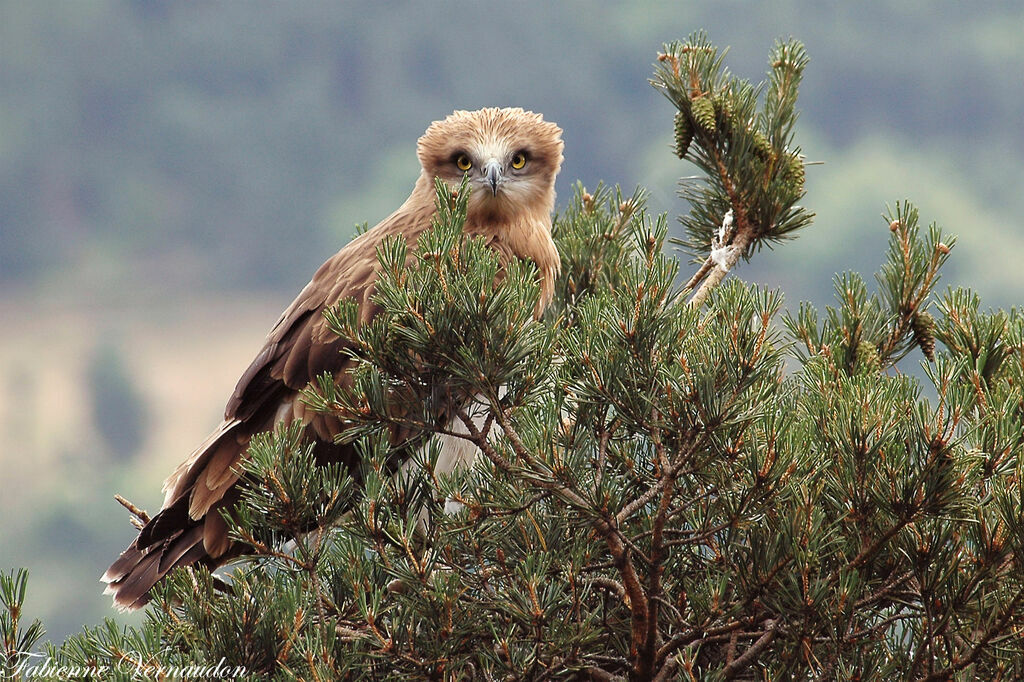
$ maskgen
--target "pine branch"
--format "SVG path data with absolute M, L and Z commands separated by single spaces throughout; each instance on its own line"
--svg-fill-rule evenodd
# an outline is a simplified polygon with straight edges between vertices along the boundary
M 524 470 L 514 466 L 497 452 L 483 433 L 477 428 L 472 419 L 464 410 L 458 410 L 457 415 L 469 432 L 468 437 L 497 467 L 506 473 L 530 476 L 531 482 L 552 492 L 581 511 L 589 509 L 591 505 L 575 491 L 564 485 L 535 475 L 542 469 L 537 461 L 523 445 L 517 434 L 497 406 L 493 412 L 499 425 L 509 440 L 517 457 L 524 461 L 527 468 Z
M 694 290 L 715 266 L 716 264 L 712 257 L 708 256 L 690 279 L 683 285 L 682 289 L 685 291 L 690 291 Z
M 733 621 L 726 624 L 712 628 L 695 628 L 675 635 L 662 645 L 657 654 L 659 660 L 664 660 L 678 650 L 689 645 L 703 643 L 721 635 L 730 636 L 745 625 L 739 621 Z
M 675 678 L 679 664 L 675 659 L 669 659 L 662 664 L 660 669 L 653 678 L 653 682 L 667 682 L 667 681 Z
M 770 620 L 766 622 L 767 628 L 763 635 L 739 657 L 734 661 L 725 667 L 724 671 L 725 679 L 733 679 L 740 672 L 754 663 L 757 659 L 771 644 L 777 636 L 780 624 L 779 620 Z
M 716 263 L 700 287 L 689 300 L 689 305 L 696 308 L 700 307 L 705 303 L 711 292 L 725 277 L 729 272 L 739 261 L 742 256 L 753 242 L 755 236 L 749 225 L 741 218 L 737 220 L 739 227 L 733 241 L 724 257 Z
M 119 494 L 115 494 L 114 499 L 132 514 L 130 521 L 134 527 L 141 530 L 150 521 L 150 517 L 146 511 L 141 509 Z
M 1018 606 L 1024 601 L 1024 589 L 1020 589 L 1012 600 L 1002 608 L 1000 613 L 982 635 L 965 657 L 957 661 L 952 665 L 942 670 L 933 672 L 926 676 L 919 679 L 923 682 L 937 682 L 950 679 L 956 673 L 977 662 L 984 650 L 986 645 L 999 633 L 1004 630 L 1013 619 L 1020 619 L 1020 614 L 1017 610 Z
M 604 539 L 612 558 L 614 566 L 619 573 L 623 584 L 631 613 L 631 655 L 640 664 L 636 673 L 649 676 L 649 662 L 641 654 L 651 626 L 648 604 L 638 573 L 632 559 L 632 551 L 626 546 L 626 540 L 611 519 L 599 516 L 592 521 L 593 526 Z M 494 404 L 492 411 L 498 424 L 510 442 L 516 455 L 534 471 L 539 471 L 538 462 L 524 446 L 515 428 L 510 422 L 506 413 Z M 555 492 L 582 511 L 593 513 L 592 506 L 576 493 L 566 486 L 543 479 L 534 482 Z M 470 418 L 463 411 L 459 416 L 486 455 L 499 465 L 504 461 L 481 436 Z M 487 453 L 484 446 L 491 450 L 492 455 Z
M 650 661 L 653 668 L 661 667 L 663 673 L 668 666 L 657 656 L 657 648 L 660 637 L 659 627 L 660 599 L 663 594 L 662 579 L 665 568 L 664 561 L 668 558 L 664 543 L 664 530 L 673 497 L 675 493 L 675 473 L 679 469 L 671 465 L 666 455 L 659 431 L 655 429 L 651 435 L 655 450 L 655 460 L 659 463 L 660 475 L 664 480 L 660 502 L 654 517 L 650 549 L 649 553 L 648 602 L 649 623 L 644 648 L 640 655 L 641 660 Z M 640 675 L 649 675 L 652 670 L 645 667 L 640 670 Z M 656 410 L 651 422 L 659 421 Z
M 595 682 L 626 682 L 626 678 L 620 675 L 616 675 L 608 672 L 600 668 L 594 667 L 588 667 L 585 671 L 589 677 L 589 679 Z

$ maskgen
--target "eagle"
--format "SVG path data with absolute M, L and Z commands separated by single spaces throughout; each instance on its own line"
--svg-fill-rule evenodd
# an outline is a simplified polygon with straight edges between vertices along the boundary
M 536 264 L 540 287 L 537 316 L 552 298 L 561 262 L 551 235 L 555 180 L 563 159 L 562 129 L 538 114 L 518 108 L 487 108 L 475 111 L 457 111 L 429 126 L 416 145 L 421 172 L 408 199 L 391 215 L 347 244 L 318 269 L 311 279 L 272 327 L 261 350 L 240 378 L 225 408 L 223 421 L 164 482 L 162 508 L 141 529 L 135 539 L 101 578 L 118 609 L 135 610 L 148 602 L 150 589 L 176 566 L 200 565 L 212 570 L 250 551 L 246 544 L 230 539 L 223 515 L 239 500 L 243 484 L 238 466 L 255 434 L 273 429 L 278 423 L 300 423 L 319 463 L 339 462 L 355 473 L 360 459 L 354 445 L 336 439 L 346 426 L 339 417 L 314 411 L 301 400 L 300 393 L 326 371 L 334 375 L 337 382 L 344 384 L 352 359 L 345 351 L 345 342 L 331 331 L 323 312 L 346 298 L 355 300 L 361 324 L 378 313 L 374 298 L 378 266 L 377 249 L 388 237 L 403 235 L 413 254 L 419 236 L 429 229 L 436 210 L 436 179 L 454 188 L 466 180 L 470 188 L 464 234 L 482 238 L 498 255 L 502 262 L 526 258 Z M 465 444 L 449 441 L 443 445 L 438 468 L 450 470 L 475 456 Z

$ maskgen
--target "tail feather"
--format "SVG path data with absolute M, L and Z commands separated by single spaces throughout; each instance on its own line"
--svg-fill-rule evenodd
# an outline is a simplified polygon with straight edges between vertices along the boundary
M 100 579 L 107 584 L 105 593 L 113 595 L 115 606 L 122 610 L 136 609 L 148 602 L 150 589 L 174 567 L 188 565 L 206 557 L 202 539 L 202 526 L 195 526 L 187 531 L 145 548 L 141 548 L 134 543 L 128 547 Z
M 233 504 L 238 499 L 233 480 L 227 479 L 225 472 L 233 468 L 224 462 L 237 461 L 243 454 L 249 437 L 236 420 L 227 420 L 217 429 L 168 480 L 165 486 L 167 498 L 163 509 L 148 521 L 134 541 L 102 576 L 101 581 L 107 583 L 105 593 L 113 595 L 115 606 L 122 611 L 136 609 L 148 603 L 150 589 L 175 567 L 201 563 L 209 568 L 215 568 L 239 554 L 242 548 L 230 540 L 220 510 Z M 211 490 L 206 486 L 207 470 L 212 463 L 216 464 L 216 475 L 223 483 L 219 490 Z M 202 488 L 203 508 L 192 514 L 196 496 L 195 492 Z
M 169 538 L 178 533 L 190 523 L 188 512 L 188 499 L 182 498 L 161 510 L 143 527 L 133 545 L 141 549 L 146 549 L 153 545 Z
M 147 550 L 139 550 L 134 544 L 124 550 L 117 560 L 108 568 L 101 578 L 101 582 L 107 583 L 105 590 L 105 594 L 113 594 L 116 589 L 110 585 L 116 583 L 131 573 L 145 556 L 151 552 Z
M 177 565 L 186 565 L 192 562 L 183 562 L 182 559 L 198 546 L 202 549 L 203 541 L 203 526 L 195 526 L 168 543 L 161 553 L 158 569 L 161 577 Z
M 242 431 L 241 421 L 235 419 L 227 419 L 201 444 L 186 458 L 165 481 L 163 487 L 165 494 L 164 507 L 167 507 L 192 490 L 200 474 L 205 472 L 210 461 L 220 450 L 226 455 L 235 456 L 244 451 L 248 443 L 248 434 Z
M 159 578 L 159 563 L 160 553 L 156 551 L 143 551 L 130 546 L 122 555 L 122 558 L 128 558 L 133 565 L 129 572 L 116 579 L 109 581 L 105 593 L 112 594 L 115 607 L 122 611 L 132 610 L 142 607 L 149 599 L 149 591 Z
M 240 497 L 238 462 L 244 455 L 252 433 L 268 429 L 279 420 L 287 423 L 294 417 L 292 411 L 296 403 L 293 393 L 283 397 L 280 402 L 254 414 L 244 423 L 234 418 L 226 419 L 164 483 L 165 501 L 162 509 L 149 520 L 132 543 L 100 578 L 107 586 L 104 593 L 113 594 L 115 606 L 122 610 L 138 609 L 148 602 L 150 589 L 175 567 L 199 564 L 213 570 L 253 548 L 231 539 L 221 512 L 232 509 Z M 337 444 L 329 437 L 315 440 L 317 461 L 341 462 L 357 473 L 358 457 L 352 443 Z

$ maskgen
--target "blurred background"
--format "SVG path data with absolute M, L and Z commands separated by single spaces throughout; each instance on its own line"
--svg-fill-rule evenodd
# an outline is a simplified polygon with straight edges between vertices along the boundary
M 870 277 L 882 259 L 886 240 L 885 205 L 909 197 L 920 206 L 924 224 L 933 220 L 960 237 L 944 284 L 973 286 L 988 306 L 1015 306 L 1024 288 L 1024 190 L 1024 86 L 1024 4 L 1014 1 L 973 4 L 925 2 L 545 2 L 175 2 L 171 0 L 1 0 L 0 5 L 0 571 L 22 566 L 32 570 L 27 616 L 43 618 L 53 641 L 113 613 L 97 579 L 135 534 L 112 496 L 117 491 L 152 512 L 159 508 L 161 479 L 218 423 L 224 402 L 278 315 L 321 262 L 352 237 L 356 223 L 377 223 L 406 197 L 418 172 L 414 143 L 429 123 L 457 108 L 516 105 L 542 112 L 565 129 L 566 159 L 559 181 L 560 206 L 571 197 L 573 182 L 645 185 L 655 212 L 684 213 L 675 193 L 679 176 L 694 172 L 670 153 L 672 107 L 646 83 L 660 45 L 702 28 L 724 48 L 731 71 L 756 82 L 763 77 L 773 41 L 792 36 L 804 41 L 812 59 L 802 88 L 797 140 L 810 160 L 806 202 L 819 218 L 796 242 L 759 255 L 739 276 L 785 289 L 788 303 L 830 303 L 832 274 L 853 268 Z

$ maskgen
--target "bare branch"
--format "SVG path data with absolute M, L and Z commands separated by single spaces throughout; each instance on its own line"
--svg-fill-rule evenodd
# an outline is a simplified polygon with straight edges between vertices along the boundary
M 691 278 L 683 287 L 684 290 L 693 290 L 707 275 L 711 271 L 715 264 L 712 258 L 709 256 Z
M 131 502 L 119 494 L 115 494 L 114 497 L 117 502 L 131 513 L 133 518 L 130 519 L 133 526 L 140 529 L 152 519 L 147 512 L 141 509 Z
M 711 292 L 725 277 L 728 273 L 738 262 L 753 240 L 753 230 L 742 222 L 735 238 L 724 256 L 715 266 L 708 275 L 704 282 L 689 300 L 689 305 L 697 309 L 705 303 Z
M 590 667 L 585 670 L 590 680 L 597 682 L 625 682 L 626 678 L 622 676 L 610 673 L 600 668 L 594 667 Z
M 725 679 L 732 679 L 741 671 L 756 661 L 757 657 L 767 649 L 774 640 L 777 634 L 779 625 L 779 620 L 767 621 L 768 628 L 762 636 L 741 655 L 737 658 L 724 669 Z

